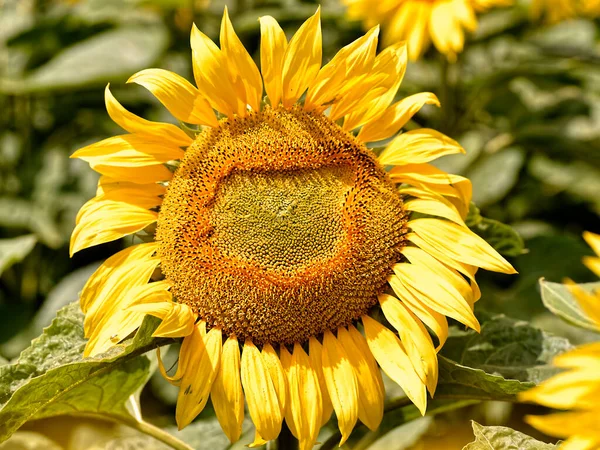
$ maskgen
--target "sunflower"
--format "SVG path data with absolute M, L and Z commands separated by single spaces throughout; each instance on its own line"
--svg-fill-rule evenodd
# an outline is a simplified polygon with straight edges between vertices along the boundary
M 530 9 L 531 15 L 534 20 L 538 20 L 543 16 L 548 23 L 555 23 L 576 17 L 578 13 L 577 2 L 573 0 L 532 0 Z
M 448 316 L 476 330 L 480 327 L 471 310 L 480 293 L 474 276 L 478 268 L 514 274 L 512 266 L 464 224 L 471 197 L 470 180 L 438 170 L 428 162 L 442 155 L 464 152 L 457 142 L 431 129 L 415 129 L 394 137 L 378 157 L 364 144 L 392 138 L 424 104 L 440 105 L 432 93 L 419 93 L 392 104 L 407 65 L 406 44 L 395 44 L 376 55 L 379 27 L 340 50 L 329 63 L 321 67 L 321 31 L 319 9 L 289 40 L 273 17 L 261 16 L 260 71 L 240 41 L 225 10 L 220 33 L 220 48 L 194 26 L 191 35 L 195 87 L 177 74 L 158 69 L 142 70 L 128 80 L 146 87 L 183 126 L 147 121 L 125 110 L 106 87 L 105 96 L 108 115 L 130 134 L 112 137 L 77 151 L 73 157 L 87 161 L 101 176 L 97 196 L 82 207 L 71 239 L 71 253 L 134 233 L 144 241 L 110 257 L 91 277 L 80 295 L 89 357 L 105 351 L 135 331 L 146 314 L 163 319 L 153 336 L 183 337 L 176 373 L 169 375 L 160 363 L 161 373 L 179 389 L 176 411 L 177 426 L 184 428 L 202 411 L 210 396 L 217 417 L 231 442 L 240 438 L 245 402 L 257 432 L 255 445 L 278 437 L 284 419 L 303 449 L 312 448 L 321 427 L 335 411 L 344 443 L 358 419 L 373 430 L 382 420 L 384 395 L 380 368 L 399 384 L 423 414 L 426 407 L 426 391 L 434 395 L 438 372 L 436 353 L 448 336 Z
M 594 18 L 600 16 L 600 0 L 532 0 L 531 7 L 531 14 L 533 18 L 537 20 L 543 16 L 548 23 L 556 23 L 581 16 Z
M 526 421 L 539 430 L 549 435 L 568 439 L 559 446 L 563 450 L 590 450 L 600 448 L 600 341 L 580 346 L 555 358 L 553 362 L 555 366 L 566 370 L 542 383 L 538 386 L 519 395 L 521 400 L 534 402 L 548 407 L 567 410 L 567 412 L 555 413 L 544 416 L 527 416 Z M 600 290 L 590 294 L 570 281 L 569 287 L 581 308 L 597 326 L 596 331 L 600 332 Z M 584 237 L 596 254 L 600 256 L 600 236 L 586 231 Z M 600 277 L 600 257 L 586 257 L 583 263 Z
M 384 28 L 383 44 L 387 46 L 402 41 L 407 41 L 409 59 L 416 60 L 420 58 L 432 42 L 438 51 L 444 54 L 451 61 L 455 61 L 458 53 L 462 52 L 465 39 L 465 30 L 472 33 L 477 27 L 476 12 L 482 12 L 492 7 L 512 5 L 513 0 L 359 0 L 343 0 L 348 7 L 348 16 L 352 19 L 361 20 L 368 28 L 380 22 Z

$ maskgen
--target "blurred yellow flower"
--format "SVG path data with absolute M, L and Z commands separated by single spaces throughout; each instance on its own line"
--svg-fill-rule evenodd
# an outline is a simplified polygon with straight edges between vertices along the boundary
M 556 23 L 565 20 L 571 19 L 579 16 L 596 17 L 600 15 L 600 0 L 532 0 L 531 7 L 531 15 L 536 20 L 543 18 L 550 23 Z
M 203 409 L 210 396 L 218 419 L 231 442 L 240 438 L 245 402 L 257 431 L 254 445 L 277 438 L 284 419 L 303 449 L 312 448 L 321 427 L 335 411 L 344 443 L 358 419 L 371 429 L 377 428 L 383 416 L 384 389 L 379 366 L 398 383 L 423 414 L 437 385 L 437 352 L 449 334 L 446 316 L 479 330 L 472 305 L 481 296 L 474 277 L 478 268 L 514 274 L 512 266 L 464 224 L 471 197 L 470 180 L 438 170 L 428 163 L 441 155 L 464 152 L 457 142 L 431 129 L 413 129 L 392 139 L 378 158 L 364 144 L 392 138 L 424 104 L 440 105 L 432 93 L 419 93 L 392 104 L 406 69 L 407 45 L 394 44 L 377 55 L 378 26 L 339 51 L 330 62 L 321 68 L 321 30 L 319 10 L 301 26 L 290 41 L 273 17 L 261 16 L 260 71 L 241 43 L 225 10 L 221 27 L 220 48 L 194 26 L 190 37 L 196 87 L 180 76 L 162 69 L 146 69 L 128 80 L 148 88 L 185 127 L 147 121 L 126 110 L 106 88 L 106 104 L 110 117 L 128 132 L 78 150 L 73 156 L 86 161 L 101 174 L 97 196 L 82 207 L 72 236 L 71 253 L 132 234 L 141 234 L 146 242 L 127 248 L 108 259 L 91 277 L 80 296 L 88 340 L 85 355 L 102 353 L 137 329 L 146 313 L 163 319 L 154 336 L 184 337 L 176 373 L 170 377 L 160 363 L 162 374 L 180 389 L 175 417 L 180 428 L 187 426 Z M 378 304 L 391 328 L 369 316 Z M 436 335 L 435 344 L 426 326 Z
M 535 388 L 520 394 L 520 400 L 534 402 L 552 408 L 561 409 L 570 411 L 540 416 L 527 416 L 526 421 L 539 430 L 549 435 L 568 439 L 560 446 L 561 450 L 591 450 L 600 448 L 600 341 L 578 347 L 555 358 L 553 362 L 555 366 L 567 370 L 545 381 Z M 571 282 L 570 289 L 587 316 L 596 323 L 600 333 L 600 290 L 591 295 Z M 600 256 L 600 235 L 587 232 L 583 236 L 596 254 Z M 585 257 L 584 262 L 596 275 L 600 276 L 600 257 Z
M 537 20 L 544 17 L 547 22 L 551 23 L 555 23 L 578 16 L 578 12 L 575 0 L 532 0 L 531 7 L 531 14 L 533 19 Z
M 402 41 L 407 41 L 408 45 L 409 59 L 416 60 L 422 56 L 432 42 L 438 51 L 444 54 L 451 61 L 456 61 L 456 55 L 464 50 L 465 32 L 473 32 L 477 26 L 476 12 L 484 11 L 492 7 L 512 5 L 513 0 L 343 0 L 348 7 L 348 16 L 352 19 L 361 20 L 368 28 L 379 23 L 383 26 L 383 45 L 387 46 Z

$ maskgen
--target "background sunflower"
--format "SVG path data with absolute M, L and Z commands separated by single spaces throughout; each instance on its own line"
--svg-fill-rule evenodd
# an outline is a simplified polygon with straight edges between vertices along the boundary
M 101 90 L 110 82 L 111 93 L 132 113 L 155 123 L 200 122 L 207 118 L 155 89 L 159 102 L 142 87 L 154 86 L 156 73 L 142 71 L 157 66 L 194 80 L 188 37 L 193 23 L 215 43 L 219 38 L 224 3 L 189 1 L 79 1 L 4 0 L 0 2 L 0 284 L 0 362 L 13 363 L 0 366 L 0 441 L 22 426 L 4 448 L 19 442 L 39 442 L 45 448 L 112 448 L 116 445 L 165 448 L 147 433 L 175 446 L 181 440 L 196 448 L 229 448 L 229 441 L 219 425 L 228 418 L 209 404 L 194 422 L 178 433 L 174 419 L 178 390 L 156 371 L 157 361 L 141 354 L 161 344 L 163 369 L 172 376 L 181 344 L 168 336 L 151 340 L 159 321 L 145 320 L 135 341 L 125 341 L 92 363 L 82 361 L 85 327 L 78 305 L 72 306 L 89 277 L 113 254 L 149 239 L 150 233 L 113 240 L 68 256 L 68 242 L 83 204 L 98 194 L 98 179 L 84 161 L 68 158 L 78 149 L 124 133 L 107 115 Z M 480 335 L 450 319 L 448 339 L 438 358 L 440 382 L 424 418 L 386 376 L 382 378 L 387 395 L 381 424 L 374 432 L 359 424 L 344 444 L 349 448 L 460 448 L 474 439 L 469 419 L 476 420 L 475 431 L 482 438 L 510 436 L 507 426 L 548 442 L 557 442 L 525 425 L 522 416 L 546 412 L 542 407 L 515 404 L 515 393 L 554 374 L 548 365 L 552 355 L 598 338 L 594 334 L 568 324 L 546 311 L 540 297 L 540 289 L 546 303 L 560 318 L 568 314 L 559 307 L 570 292 L 557 285 L 567 277 L 579 283 L 598 281 L 580 261 L 593 253 L 581 238 L 583 231 L 600 232 L 600 160 L 597 2 L 584 0 L 569 14 L 560 2 L 473 2 L 477 26 L 464 28 L 464 47 L 452 63 L 435 45 L 423 50 L 419 61 L 409 64 L 394 102 L 411 117 L 402 125 L 414 135 L 421 128 L 438 130 L 464 146 L 467 155 L 448 155 L 433 162 L 430 177 L 441 171 L 466 177 L 473 182 L 473 202 L 463 221 L 513 264 L 519 275 L 512 277 L 479 271 L 476 278 L 482 295 L 475 309 Z M 231 22 L 252 59 L 260 67 L 260 17 L 274 16 L 289 39 L 318 6 L 315 2 L 245 1 L 228 4 Z M 321 2 L 323 65 L 341 49 L 365 34 L 361 20 L 348 21 L 348 8 L 341 2 Z M 152 191 L 123 190 L 118 194 L 137 199 L 146 226 L 156 221 L 156 202 L 165 192 L 157 185 Z M 185 133 L 173 136 L 173 147 L 155 146 L 158 157 L 174 168 Z M 334 418 L 324 425 L 317 440 L 326 449 L 337 445 L 341 438 Z M 390 135 L 382 124 L 362 129 L 364 141 Z M 256 438 L 249 420 L 242 422 L 240 446 Z M 391 330 L 396 330 L 384 307 L 373 318 Z M 109 168 L 90 157 L 92 166 L 119 176 L 126 168 Z M 295 440 L 285 426 L 278 443 L 284 449 Z M 159 317 L 180 317 L 166 301 Z M 111 183 L 100 183 L 106 201 L 111 201 Z M 379 156 L 387 140 L 370 145 Z M 106 332 L 107 343 L 120 340 L 118 333 Z M 86 380 L 78 391 L 66 380 Z M 536 3 L 545 7 L 539 17 L 532 16 Z M 110 234 L 111 228 L 99 222 L 97 231 Z M 30 344 L 54 319 L 54 324 L 34 344 Z M 588 319 L 582 316 L 574 321 L 589 328 Z M 231 429 L 237 431 L 238 417 L 231 417 Z M 125 85 L 131 75 L 140 72 L 131 81 L 143 86 Z M 384 19 L 380 35 L 390 34 Z M 234 347 L 223 338 L 223 352 Z M 83 414 L 70 417 L 75 404 Z M 141 322 L 126 323 L 132 332 Z M 394 8 L 401 2 L 379 2 Z M 160 102 L 172 105 L 170 115 Z M 156 172 L 171 170 L 158 164 Z

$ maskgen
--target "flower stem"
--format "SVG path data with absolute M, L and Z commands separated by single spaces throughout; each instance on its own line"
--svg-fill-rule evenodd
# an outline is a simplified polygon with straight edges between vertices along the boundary
M 193 450 L 193 448 L 164 430 L 144 421 L 138 421 L 133 418 L 129 419 L 120 420 L 121 422 L 133 428 L 162 442 L 175 450 Z

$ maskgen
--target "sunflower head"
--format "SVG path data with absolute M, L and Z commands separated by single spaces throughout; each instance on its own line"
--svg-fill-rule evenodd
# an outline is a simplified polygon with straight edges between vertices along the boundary
M 145 240 L 110 257 L 88 281 L 81 296 L 88 355 L 101 353 L 136 330 L 147 313 L 163 319 L 154 336 L 183 337 L 177 371 L 169 375 L 160 364 L 164 376 L 180 388 L 175 419 L 182 428 L 197 416 L 210 398 L 226 435 L 234 442 L 240 437 L 245 403 L 257 430 L 254 445 L 277 437 L 284 419 L 304 450 L 313 447 L 320 428 L 335 411 L 344 442 L 358 419 L 374 430 L 382 419 L 384 392 L 380 368 L 399 384 L 423 413 L 426 407 L 426 392 L 434 393 L 437 380 L 437 352 L 448 335 L 447 316 L 478 330 L 472 308 L 480 293 L 474 278 L 478 267 L 510 273 L 513 267 L 464 224 L 472 192 L 469 180 L 442 171 L 427 163 L 441 155 L 464 152 L 457 142 L 431 129 L 419 129 L 396 134 L 424 104 L 440 105 L 433 93 L 420 93 L 393 103 L 406 68 L 407 46 L 398 43 L 377 54 L 378 26 L 342 50 L 321 68 L 321 35 L 319 11 L 305 22 L 289 42 L 274 18 L 261 17 L 260 71 L 239 40 L 225 10 L 219 46 L 194 27 L 190 38 L 196 87 L 176 74 L 158 69 L 143 70 L 129 80 L 148 88 L 187 129 L 198 128 L 190 135 L 174 125 L 147 121 L 130 113 L 106 90 L 107 113 L 128 132 L 78 150 L 73 156 L 86 160 L 101 175 L 97 196 L 81 208 L 71 242 L 71 252 L 133 234 Z M 378 158 L 366 144 L 391 139 Z M 383 311 L 385 325 L 371 316 L 375 309 Z

